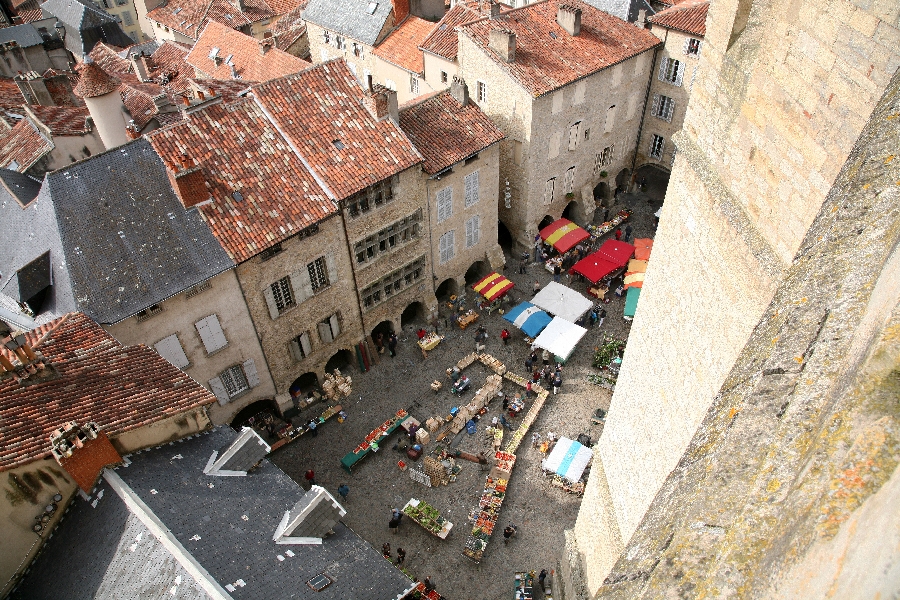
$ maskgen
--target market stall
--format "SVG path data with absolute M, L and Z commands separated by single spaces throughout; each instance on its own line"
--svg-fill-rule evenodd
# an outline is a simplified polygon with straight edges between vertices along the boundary
M 573 483 L 580 480 L 585 469 L 593 457 L 593 451 L 589 448 L 574 440 L 564 437 L 560 437 L 549 456 L 542 461 L 542 467 L 544 471 L 554 473 Z
M 649 238 L 639 238 L 634 240 L 635 249 L 634 254 L 636 259 L 645 261 L 649 260 L 650 255 L 653 247 L 653 240 Z
M 530 302 L 535 306 L 555 316 L 573 323 L 583 316 L 593 306 L 593 302 L 571 288 L 556 282 L 550 282 L 547 286 L 535 295 Z
M 426 352 L 432 350 L 438 346 L 445 337 L 434 332 L 430 332 L 418 340 L 417 343 L 425 357 L 427 357 Z
M 441 539 L 446 539 L 454 524 L 442 517 L 437 509 L 425 502 L 412 497 L 403 508 L 402 512 L 430 533 Z
M 514 600 L 533 600 L 534 596 L 534 575 L 530 572 L 515 572 L 515 593 Z
M 514 287 L 514 283 L 505 277 L 495 272 L 493 272 L 476 283 L 472 286 L 475 292 L 482 296 L 489 302 L 493 302 L 500 298 L 508 292 Z
M 602 279 L 606 278 L 618 270 L 624 268 L 635 251 L 635 247 L 627 243 L 616 240 L 606 240 L 598 250 L 575 264 L 570 271 L 584 275 L 591 283 L 596 283 Z
M 582 337 L 587 333 L 586 329 L 559 317 L 555 317 L 551 322 L 535 340 L 534 344 L 539 347 L 547 350 L 557 357 L 567 360 Z
M 490 538 L 497 524 L 504 499 L 509 478 L 516 459 L 515 454 L 499 451 L 494 454 L 497 464 L 491 471 L 486 479 L 485 486 L 479 501 L 479 506 L 473 513 L 472 518 L 474 525 L 466 540 L 463 555 L 477 563 L 481 560 Z
M 597 226 L 592 225 L 588 225 L 587 229 L 589 233 L 593 238 L 597 238 L 612 231 L 631 216 L 631 211 L 624 209 L 613 216 L 613 218 Z
M 366 436 L 365 441 L 358 446 L 352 451 L 346 454 L 341 460 L 342 467 L 348 474 L 352 474 L 352 469 L 361 461 L 372 452 L 377 452 L 381 442 L 397 429 L 401 427 L 402 424 L 409 416 L 405 410 L 401 409 L 393 417 L 371 432 Z
M 642 289 L 638 287 L 632 287 L 627 290 L 627 292 L 624 310 L 624 317 L 626 320 L 630 320 L 634 317 L 639 298 Z
M 554 247 L 559 253 L 564 254 L 583 241 L 590 238 L 590 234 L 585 230 L 569 220 L 562 218 L 540 230 L 540 235 L 543 240 Z
M 537 336 L 552 319 L 548 314 L 532 304 L 528 302 L 523 302 L 507 312 L 503 318 L 511 323 L 521 330 L 528 336 L 533 338 Z

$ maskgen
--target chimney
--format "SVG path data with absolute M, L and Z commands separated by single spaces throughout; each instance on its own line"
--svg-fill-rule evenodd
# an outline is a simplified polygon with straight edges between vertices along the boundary
M 233 0 L 232 4 L 236 7 L 238 11 L 243 12 L 247 10 L 246 0 Z
M 47 88 L 43 77 L 33 70 L 25 73 L 19 72 L 15 78 L 15 82 L 27 103 L 45 106 L 54 106 L 55 103 Z
M 451 96 L 464 107 L 468 105 L 469 101 L 468 87 L 464 79 L 460 77 L 454 76 L 450 88 Z
M 150 66 L 148 63 L 148 59 L 143 52 L 140 53 L 135 53 L 130 56 L 134 73 L 141 82 L 146 82 L 151 80 L 150 73 Z
M 271 35 L 269 32 L 269 36 L 259 41 L 260 54 L 264 55 L 275 46 L 275 39 L 271 37 Z
M 7 357 L 0 352 L 0 367 L 2 367 L 3 371 L 10 372 L 15 372 L 15 368 L 13 364 L 6 358 Z
M 569 35 L 574 36 L 580 35 L 581 25 L 581 20 L 582 12 L 580 8 L 576 8 L 568 5 L 559 5 L 557 13 L 557 22 Z
M 399 25 L 410 13 L 410 0 L 391 0 L 394 17 L 394 24 Z
M 490 30 L 489 43 L 490 48 L 502 59 L 508 63 L 514 62 L 515 58 L 516 41 L 516 37 L 514 32 L 508 30 L 498 29 Z
M 212 199 L 207 185 L 207 181 L 201 166 L 193 159 L 186 154 L 182 154 L 179 158 L 180 166 L 176 166 L 167 164 L 167 174 L 175 194 L 186 208 L 210 201 Z
M 396 92 L 385 87 L 379 84 L 373 84 L 370 91 L 365 92 L 363 101 L 372 116 L 378 121 L 382 121 L 386 118 L 390 118 L 395 122 L 399 122 L 399 114 L 397 96 Z
M 646 28 L 646 24 L 647 20 L 646 13 L 647 11 L 644 9 L 640 9 L 638 12 L 638 16 L 635 25 L 640 28 Z
M 499 18 L 500 14 L 501 7 L 499 3 L 492 0 L 490 0 L 490 18 L 495 19 Z

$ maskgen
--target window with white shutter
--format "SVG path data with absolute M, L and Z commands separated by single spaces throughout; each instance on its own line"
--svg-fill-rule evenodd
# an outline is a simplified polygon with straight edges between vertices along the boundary
M 549 148 L 549 153 L 548 157 L 551 159 L 556 157 L 559 155 L 559 151 L 561 140 L 561 132 L 556 131 L 552 134 L 550 139 Z
M 477 170 L 464 177 L 465 207 L 470 207 L 479 201 L 479 171 Z
M 689 38 L 685 40 L 684 49 L 684 54 L 691 56 L 699 56 L 701 45 L 701 40 L 693 38 Z
M 221 377 L 214 377 L 208 381 L 209 387 L 213 394 L 214 394 L 221 405 L 226 404 L 230 399 L 226 388 Z
M 248 390 L 250 386 L 242 365 L 238 364 L 231 367 L 220 373 L 218 378 L 224 387 L 227 394 L 228 398 L 233 398 L 242 393 Z
M 656 94 L 653 98 L 653 103 L 651 109 L 651 114 L 657 118 L 670 122 L 671 122 L 674 111 L 675 102 L 672 98 L 662 95 Z
M 330 343 L 339 336 L 341 331 L 340 326 L 340 321 L 338 313 L 336 313 L 318 323 L 318 330 L 321 340 L 325 343 Z
M 615 119 L 617 110 L 616 105 L 612 105 L 607 109 L 606 118 L 604 126 L 604 132 L 611 132 L 615 124 Z
M 565 192 L 566 194 L 570 194 L 574 193 L 575 167 L 573 166 L 566 171 L 564 180 Z
M 291 353 L 295 360 L 302 360 L 309 356 L 312 350 L 310 337 L 308 332 L 304 332 L 292 339 L 290 343 Z
M 437 220 L 439 223 L 451 217 L 452 215 L 452 187 L 447 187 L 437 192 Z
M 258 372 L 256 368 L 254 359 L 250 358 L 242 363 L 243 368 L 249 387 L 252 388 L 258 386 L 260 382 Z
M 311 283 L 313 292 L 315 293 L 329 286 L 328 269 L 327 269 L 325 257 L 320 257 L 307 265 L 307 269 Z
M 684 67 L 680 61 L 670 58 L 663 58 L 660 64 L 659 79 L 677 86 L 681 86 L 682 82 Z
M 440 264 L 444 264 L 453 259 L 455 254 L 454 245 L 454 231 L 450 230 L 442 235 L 439 240 L 439 246 Z
M 555 184 L 555 178 L 550 178 L 545 184 L 543 199 L 544 204 L 551 204 L 553 200 Z
M 213 314 L 195 323 L 195 326 L 200 336 L 206 350 L 209 355 L 227 346 L 227 341 L 218 319 L 217 315 Z
M 184 352 L 183 348 L 178 339 L 177 334 L 174 334 L 162 339 L 154 345 L 155 350 L 165 359 L 178 368 L 182 369 L 190 365 L 190 363 Z
M 574 151 L 577 147 L 579 136 L 581 122 L 576 122 L 570 126 L 569 131 L 568 151 Z
M 480 235 L 480 217 L 476 215 L 467 220 L 465 225 L 466 229 L 465 231 L 466 235 L 466 248 L 470 248 L 474 246 L 478 243 Z

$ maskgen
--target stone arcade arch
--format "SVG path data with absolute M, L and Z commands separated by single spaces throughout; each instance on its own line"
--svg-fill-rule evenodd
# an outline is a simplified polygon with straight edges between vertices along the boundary
M 538 225 L 538 231 L 544 228 L 553 223 L 556 219 L 550 215 L 545 215 Z
M 617 175 L 615 179 L 616 186 L 616 190 L 621 192 L 626 191 L 631 181 L 631 170 L 627 168 L 623 168 Z
M 578 202 L 574 200 L 569 202 L 563 211 L 562 218 L 565 218 L 577 224 L 585 224 L 585 214 Z
M 492 271 L 488 262 L 483 260 L 480 260 L 473 263 L 468 269 L 465 274 L 465 284 L 467 288 L 480 280 Z
M 334 353 L 329 359 L 325 365 L 325 373 L 332 373 L 336 368 L 344 372 L 351 367 L 357 367 L 356 357 L 352 350 L 346 349 L 341 349 Z
M 317 374 L 313 372 L 308 372 L 301 375 L 294 380 L 289 388 L 289 392 L 292 398 L 295 400 L 302 398 L 311 390 L 318 388 L 320 384 L 319 379 Z
M 513 237 L 510 231 L 502 221 L 498 220 L 498 243 L 505 252 L 512 253 L 513 243 Z
M 266 399 L 253 402 L 241 409 L 234 417 L 231 422 L 231 427 L 239 432 L 241 427 L 245 425 L 248 419 L 264 411 L 268 411 L 275 415 L 280 415 L 281 413 L 275 400 L 271 399 Z
M 428 313 L 424 304 L 418 300 L 409 304 L 402 313 L 400 319 L 400 323 L 401 327 L 412 323 L 425 324 Z
M 663 166 L 651 163 L 648 163 L 638 168 L 635 173 L 635 180 L 636 184 L 640 184 L 646 177 L 646 184 L 642 191 L 654 201 L 663 201 L 667 190 L 670 174 L 670 170 Z
M 453 278 L 448 278 L 441 283 L 437 288 L 435 294 L 439 301 L 445 301 L 452 295 L 459 295 L 459 283 Z

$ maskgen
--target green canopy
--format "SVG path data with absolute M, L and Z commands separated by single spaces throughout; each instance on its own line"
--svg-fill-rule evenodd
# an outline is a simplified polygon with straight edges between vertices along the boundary
M 632 287 L 627 290 L 627 292 L 624 310 L 624 316 L 627 318 L 633 318 L 635 314 L 639 297 L 640 296 L 641 288 Z

